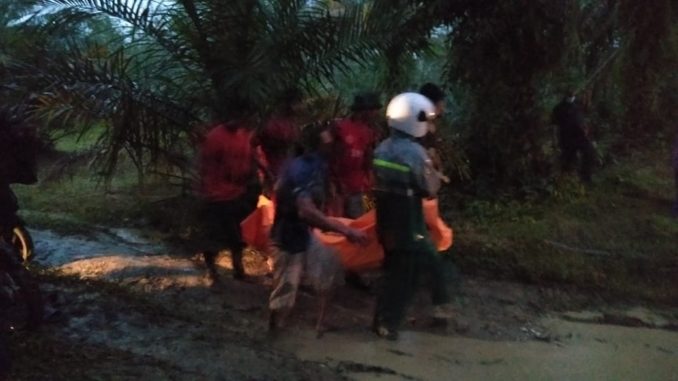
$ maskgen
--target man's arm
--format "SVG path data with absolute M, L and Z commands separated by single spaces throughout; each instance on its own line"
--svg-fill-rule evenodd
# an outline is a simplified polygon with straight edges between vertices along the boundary
M 437 194 L 441 186 L 441 180 L 436 171 L 431 160 L 425 150 L 421 146 L 421 150 L 417 152 L 415 157 L 413 157 L 414 162 L 411 167 L 417 185 L 424 194 L 429 197 L 435 197 Z
M 356 229 L 354 229 L 340 222 L 331 219 L 324 215 L 315 205 L 312 199 L 308 196 L 304 195 L 299 195 L 296 200 L 296 204 L 300 218 L 313 227 L 319 228 L 323 230 L 332 231 L 346 236 L 349 241 L 354 243 L 363 244 L 363 245 L 367 243 L 367 237 L 365 233 Z

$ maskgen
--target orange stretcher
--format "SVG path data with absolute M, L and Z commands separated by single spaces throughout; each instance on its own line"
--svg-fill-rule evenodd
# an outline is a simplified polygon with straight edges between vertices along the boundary
M 314 228 L 314 233 L 318 239 L 327 245 L 335 248 L 340 255 L 342 263 L 347 270 L 360 271 L 378 268 L 381 264 L 384 256 L 383 249 L 378 241 L 376 231 L 376 212 L 372 210 L 355 220 L 344 218 L 330 217 L 354 228 L 364 231 L 368 235 L 370 243 L 365 247 L 352 244 L 343 236 L 336 233 L 324 232 Z M 275 210 L 273 202 L 264 196 L 260 196 L 257 209 L 246 218 L 241 224 L 242 234 L 244 241 L 255 249 L 266 252 L 270 244 L 269 235 L 274 220 Z M 453 245 L 453 230 L 440 218 L 437 199 L 423 200 L 423 207 L 425 220 L 430 232 L 432 240 L 439 251 L 445 251 Z
M 241 232 L 244 242 L 257 250 L 264 252 L 268 250 L 270 231 L 274 221 L 275 211 L 275 207 L 273 201 L 264 196 L 259 196 L 257 208 L 246 219 L 241 222 Z

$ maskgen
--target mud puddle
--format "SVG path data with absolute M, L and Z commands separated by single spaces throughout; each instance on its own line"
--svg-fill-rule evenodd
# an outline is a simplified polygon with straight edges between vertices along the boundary
M 149 376 L 154 368 L 173 367 L 172 379 L 241 380 L 351 379 L 358 380 L 494 380 L 588 379 L 617 380 L 678 380 L 678 313 L 674 310 L 657 310 L 634 306 L 613 306 L 592 297 L 562 288 L 549 288 L 481 279 L 465 279 L 458 292 L 459 315 L 456 323 L 447 327 L 431 327 L 427 318 L 430 308 L 427 295 L 419 295 L 398 343 L 379 340 L 369 331 L 374 295 L 346 287 L 340 290 L 331 305 L 327 323 L 334 329 L 318 340 L 312 328 L 317 300 L 308 293 L 301 293 L 288 329 L 272 342 L 266 335 L 266 305 L 270 284 L 264 259 L 255 253 L 245 253 L 246 271 L 256 276 L 247 283 L 230 280 L 230 259 L 226 253 L 219 262 L 224 280 L 219 287 L 209 288 L 202 262 L 178 253 L 133 231 L 111 229 L 89 237 L 63 236 L 47 231 L 32 231 L 36 245 L 36 261 L 71 277 L 69 282 L 52 281 L 44 287 L 60 294 L 60 306 L 66 319 L 50 328 L 50 335 L 66 342 L 107 347 L 137 359 L 149 359 L 144 379 L 167 379 Z
M 490 341 L 458 336 L 453 337 L 422 332 L 405 331 L 397 342 L 376 340 L 367 332 L 348 334 L 328 334 L 318 341 L 311 331 L 299 331 L 280 339 L 276 345 L 281 349 L 295 354 L 301 359 L 328 363 L 346 370 L 351 379 L 362 380 L 564 380 L 678 380 L 678 333 L 661 330 L 569 322 L 558 318 L 545 318 L 538 323 L 546 329 L 549 341 Z
M 30 229 L 35 247 L 35 261 L 45 266 L 58 267 L 78 260 L 105 256 L 113 254 L 128 256 L 138 256 L 160 254 L 168 251 L 167 247 L 161 243 L 149 241 L 143 237 L 141 232 L 128 229 L 98 229 L 88 236 L 81 235 L 63 236 L 48 230 L 38 230 Z

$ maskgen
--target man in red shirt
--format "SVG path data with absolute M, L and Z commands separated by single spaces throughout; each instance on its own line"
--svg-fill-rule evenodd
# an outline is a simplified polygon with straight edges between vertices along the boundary
M 289 89 L 283 96 L 280 110 L 270 118 L 259 133 L 259 139 L 270 171 L 275 180 L 278 178 L 287 162 L 294 156 L 295 151 L 299 145 L 300 131 L 297 118 L 299 111 L 303 105 L 301 92 L 296 89 Z
M 337 194 L 342 200 L 342 213 L 344 217 L 356 218 L 364 214 L 363 197 L 371 189 L 372 181 L 371 172 L 372 152 L 377 141 L 377 134 L 373 126 L 382 107 L 378 94 L 372 93 L 363 93 L 355 96 L 353 105 L 351 107 L 352 114 L 348 117 L 337 122 L 335 133 L 338 144 L 332 159 L 332 174 Z
M 202 144 L 199 155 L 199 174 L 200 178 L 199 193 L 203 201 L 202 216 L 205 227 L 205 245 L 209 247 L 203 253 L 212 282 L 218 281 L 215 263 L 219 249 L 227 248 L 231 251 L 235 279 L 241 279 L 245 276 L 242 261 L 242 252 L 245 247 L 241 234 L 240 224 L 256 207 L 261 188 L 257 174 L 257 148 L 253 144 L 254 129 L 250 117 L 240 117 L 227 122 L 218 124 L 208 132 Z

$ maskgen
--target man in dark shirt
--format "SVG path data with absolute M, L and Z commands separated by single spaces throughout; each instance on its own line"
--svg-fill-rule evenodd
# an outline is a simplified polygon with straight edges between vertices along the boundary
M 573 91 L 569 91 L 561 102 L 553 109 L 552 116 L 552 123 L 558 126 L 558 140 L 561 153 L 561 164 L 563 172 L 570 172 L 574 169 L 579 155 L 581 160 L 579 174 L 582 181 L 586 183 L 591 183 L 591 179 L 595 156 L 595 150 L 590 139 L 588 130 L 585 124 L 583 113 L 575 102 L 575 95 Z
M 314 227 L 344 235 L 351 243 L 366 244 L 367 237 L 364 233 L 329 218 L 321 212 L 327 190 L 328 174 L 327 158 L 333 149 L 334 141 L 332 133 L 328 127 L 324 126 L 312 133 L 311 152 L 293 160 L 283 173 L 276 192 L 276 215 L 271 232 L 274 281 L 269 306 L 271 312 L 269 324 L 269 330 L 275 330 L 280 326 L 294 305 L 302 275 L 321 296 L 320 310 L 316 327 L 320 333 L 329 291 L 343 281 L 343 272 L 337 254 L 314 238 L 311 228 Z

